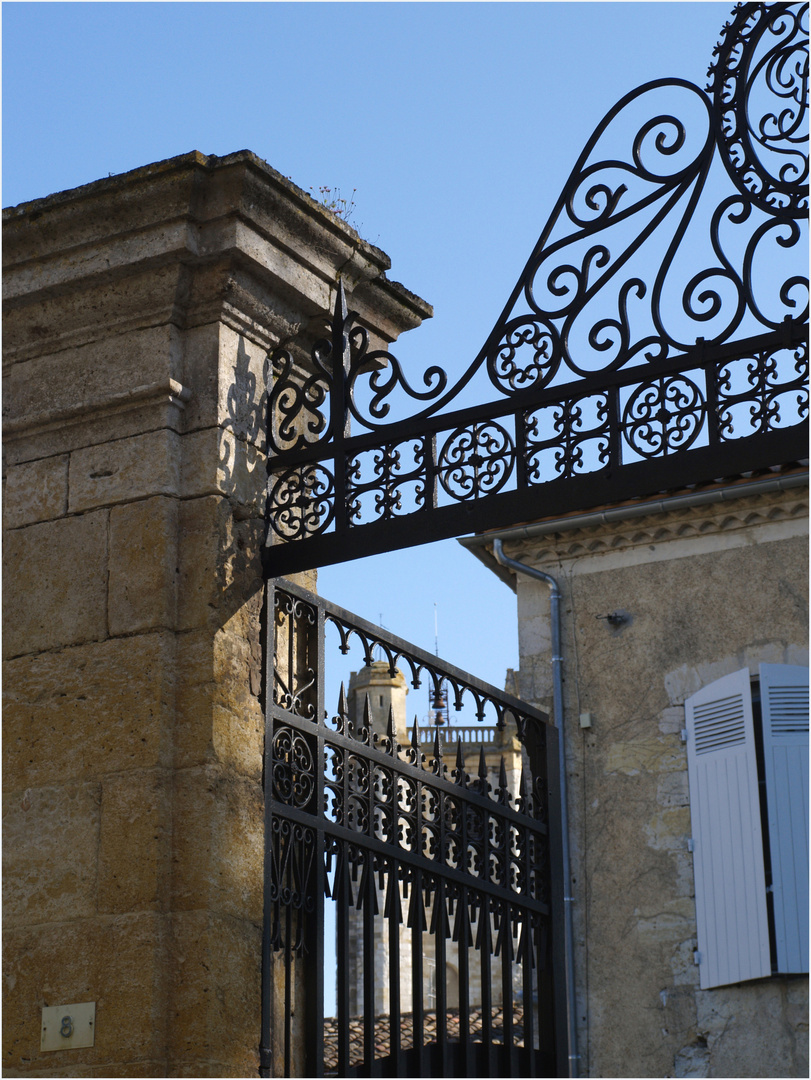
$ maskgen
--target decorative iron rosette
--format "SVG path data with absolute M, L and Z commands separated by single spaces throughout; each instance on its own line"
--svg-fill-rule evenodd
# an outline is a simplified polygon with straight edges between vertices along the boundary
M 334 482 L 332 474 L 321 464 L 313 463 L 278 474 L 271 474 L 266 512 L 268 524 L 273 533 L 286 541 L 295 540 L 322 533 L 330 526 L 334 517 Z
M 274 733 L 272 747 L 272 785 L 273 797 L 281 803 L 303 809 L 310 803 L 315 789 L 314 764 L 313 756 L 304 736 L 287 726 L 282 726 Z
M 506 395 L 530 389 L 540 389 L 549 384 L 558 371 L 561 359 L 561 347 L 556 328 L 542 319 L 526 315 L 510 321 L 497 345 L 488 353 L 487 368 L 491 383 Z
M 622 422 L 625 438 L 632 449 L 643 458 L 654 458 L 686 449 L 696 440 L 705 424 L 706 404 L 704 395 L 694 381 L 680 373 L 642 384 L 635 388 L 624 408 Z
M 496 492 L 503 488 L 512 475 L 515 461 L 515 448 L 512 440 L 506 429 L 492 420 L 456 429 L 445 442 L 438 459 L 437 471 L 440 484 L 445 491 L 458 501 L 465 501 Z

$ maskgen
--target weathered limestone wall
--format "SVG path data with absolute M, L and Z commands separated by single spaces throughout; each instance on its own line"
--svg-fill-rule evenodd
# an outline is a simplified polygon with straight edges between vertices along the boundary
M 426 304 L 383 277 L 389 260 L 249 152 L 218 159 L 194 153 L 4 212 L 4 485 L 4 1074 L 10 1076 L 250 1076 L 258 1069 L 262 895 L 261 537 L 265 468 L 263 432 L 267 349 L 290 338 L 311 339 L 322 331 L 339 275 L 377 343 L 387 342 L 431 313 Z M 41 1007 L 96 1001 L 95 1046 L 40 1052 Z
M 785 492 L 506 544 L 506 554 L 555 575 L 563 592 L 562 609 L 579 1035 L 582 1076 L 808 1076 L 808 979 L 784 977 L 701 992 L 693 956 L 696 934 L 686 750 L 681 741 L 685 697 L 724 674 L 763 662 L 807 664 L 807 487 Z M 518 586 L 521 696 L 551 709 L 549 593 L 543 584 L 520 576 Z M 602 617 L 617 610 L 628 613 L 628 621 L 614 628 Z M 592 713 L 592 728 L 580 729 L 579 714 Z

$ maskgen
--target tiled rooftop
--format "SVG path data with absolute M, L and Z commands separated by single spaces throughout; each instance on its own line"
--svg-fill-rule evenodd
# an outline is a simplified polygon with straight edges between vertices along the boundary
M 324 1053 L 325 1076 L 338 1076 L 338 1019 L 333 1017 L 324 1020 Z M 349 1023 L 350 1046 L 349 1051 L 350 1066 L 357 1066 L 364 1061 L 364 1017 L 352 1017 Z M 382 1015 L 374 1018 L 375 1059 L 387 1058 L 390 1053 L 390 1016 Z M 409 1013 L 399 1016 L 400 1044 L 402 1050 L 410 1049 L 414 1044 L 413 1015 Z M 503 1043 L 504 1011 L 502 1006 L 494 1006 L 491 1011 L 492 1043 Z M 436 1043 L 437 1013 L 433 1011 L 425 1011 L 423 1023 L 423 1044 L 428 1045 Z M 446 1012 L 447 1038 L 449 1042 L 458 1042 L 460 1038 L 460 1018 L 458 1010 L 449 1008 Z M 471 1042 L 482 1042 L 482 1009 L 470 1009 L 469 1020 L 469 1038 Z M 517 1005 L 512 1008 L 513 1044 L 519 1047 L 523 1046 L 523 1008 Z

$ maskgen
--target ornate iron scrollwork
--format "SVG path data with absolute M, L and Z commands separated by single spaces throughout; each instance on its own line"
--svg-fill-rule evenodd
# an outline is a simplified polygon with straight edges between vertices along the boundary
M 470 368 L 451 386 L 442 369 L 430 367 L 415 387 L 389 351 L 370 349 L 368 333 L 348 311 L 339 285 L 330 340 L 317 343 L 308 369 L 297 368 L 284 350 L 275 355 L 269 419 L 268 571 L 278 573 L 600 503 L 778 464 L 805 456 L 805 387 L 791 354 L 804 347 L 808 318 L 805 229 L 807 214 L 807 9 L 801 4 L 750 3 L 737 6 L 715 50 L 706 91 L 681 78 L 655 80 L 629 93 L 611 109 L 586 144 L 499 320 Z M 747 391 L 758 421 L 727 437 Z M 481 384 L 484 404 L 452 411 L 460 394 Z M 741 359 L 753 366 L 747 388 L 730 384 L 730 373 Z

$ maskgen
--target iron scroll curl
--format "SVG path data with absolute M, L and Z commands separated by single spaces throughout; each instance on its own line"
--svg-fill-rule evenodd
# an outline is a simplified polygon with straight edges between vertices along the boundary
M 801 4 L 739 4 L 716 45 L 705 91 L 683 78 L 654 80 L 626 94 L 606 115 L 587 142 L 504 309 L 478 355 L 455 383 L 436 365 L 411 381 L 390 351 L 369 348 L 369 336 L 338 287 L 330 337 L 315 344 L 309 365 L 296 364 L 284 349 L 273 356 L 275 378 L 269 394 L 268 557 L 276 573 L 372 552 L 589 505 L 604 501 L 613 484 L 625 497 L 803 457 L 807 411 L 802 348 L 807 336 L 808 286 L 804 263 L 807 231 L 807 10 Z M 722 423 L 725 396 L 742 405 L 748 392 L 751 422 Z M 311 556 L 282 551 L 290 542 L 316 539 Z M 462 409 L 461 395 L 482 385 L 477 407 Z M 769 369 L 740 374 L 742 357 Z M 666 458 L 669 467 L 654 480 L 653 466 Z M 764 386 L 768 386 L 769 408 L 763 413 Z M 392 531 L 405 518 L 413 525 Z

